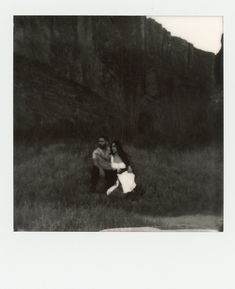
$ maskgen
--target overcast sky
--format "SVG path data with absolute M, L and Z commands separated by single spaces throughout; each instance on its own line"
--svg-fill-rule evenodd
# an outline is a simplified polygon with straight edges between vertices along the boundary
M 221 36 L 223 32 L 223 17 L 206 17 L 196 16 L 192 17 L 180 16 L 150 16 L 154 19 L 159 23 L 161 23 L 163 27 L 170 31 L 172 35 L 181 37 L 191 43 L 196 47 L 203 50 L 212 52 L 217 53 L 221 46 L 220 39 L 221 41 Z

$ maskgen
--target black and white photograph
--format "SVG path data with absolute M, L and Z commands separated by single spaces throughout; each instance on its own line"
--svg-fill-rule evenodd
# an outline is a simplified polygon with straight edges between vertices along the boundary
M 224 156 L 223 119 L 224 82 L 223 77 L 223 33 L 223 16 L 178 16 L 56 15 L 16 15 L 12 18 L 14 34 L 13 64 L 14 184 L 13 210 L 14 214 L 14 231 L 55 232 L 138 232 L 194 231 L 222 232 L 224 223 L 223 160 Z

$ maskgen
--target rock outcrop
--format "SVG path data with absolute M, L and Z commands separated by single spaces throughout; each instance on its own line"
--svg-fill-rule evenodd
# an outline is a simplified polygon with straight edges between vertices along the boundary
M 125 139 L 130 138 L 134 141 L 140 142 L 148 137 L 152 143 L 174 141 L 179 142 L 198 141 L 206 139 L 210 128 L 208 113 L 210 99 L 215 81 L 215 55 L 195 48 L 185 40 L 172 36 L 168 31 L 152 19 L 141 16 L 15 16 L 14 21 L 15 86 L 14 98 L 15 106 L 15 131 L 20 133 L 37 128 L 42 130 L 50 128 L 51 132 L 60 130 L 62 123 L 66 123 L 70 130 L 76 133 L 84 134 L 84 128 L 88 128 L 91 135 L 102 132 Z M 64 113 L 63 105 L 66 109 L 65 117 L 61 117 Z

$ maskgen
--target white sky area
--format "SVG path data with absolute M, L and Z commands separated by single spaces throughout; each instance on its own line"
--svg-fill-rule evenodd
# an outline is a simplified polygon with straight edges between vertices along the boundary
M 193 44 L 197 48 L 215 53 L 219 52 L 221 45 L 221 36 L 223 32 L 223 17 L 219 17 L 211 16 L 207 17 L 201 16 L 187 17 L 189 16 L 149 16 L 154 19 L 170 32 L 173 36 L 177 36 L 182 38 Z

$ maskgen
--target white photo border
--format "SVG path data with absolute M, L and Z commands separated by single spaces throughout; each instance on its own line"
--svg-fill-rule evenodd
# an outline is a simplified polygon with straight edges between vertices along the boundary
M 0 111 L 1 138 L 0 145 L 1 159 L 0 170 L 1 174 L 0 191 L 0 288 L 7 289 L 146 289 L 158 288 L 165 289 L 233 289 L 235 282 L 234 266 L 235 252 L 234 248 L 235 214 L 234 206 L 235 201 L 233 171 L 234 157 L 234 104 L 235 88 L 233 83 L 235 62 L 234 57 L 235 53 L 233 5 L 231 1 L 195 1 L 179 0 L 174 2 L 168 0 L 160 1 L 148 0 L 142 1 L 126 0 L 112 1 L 108 0 L 94 1 L 76 1 L 16 0 L 2 2 L 0 12 L 1 45 L 0 54 L 1 84 Z M 186 16 L 224 16 L 224 22 L 224 129 L 224 233 L 219 233 L 178 232 L 160 233 L 62 233 L 13 232 L 13 226 L 13 15 L 109 15 Z

